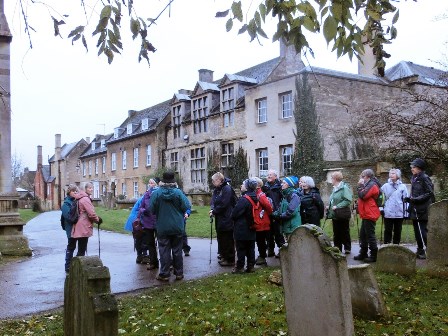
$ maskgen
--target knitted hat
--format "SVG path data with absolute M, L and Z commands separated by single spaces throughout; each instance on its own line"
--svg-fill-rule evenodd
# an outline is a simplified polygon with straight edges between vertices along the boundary
M 247 191 L 255 191 L 257 189 L 258 185 L 257 180 L 250 178 L 252 179 L 246 179 L 244 182 L 245 188 L 246 186 Z
M 175 183 L 176 181 L 175 182 L 175 177 L 173 172 L 165 172 L 164 174 L 163 172 L 162 182 L 165 183 Z
M 421 168 L 419 169 L 424 169 L 426 164 L 424 160 L 420 158 L 417 158 L 413 160 L 410 164 L 411 166 Z
M 293 176 L 288 176 L 283 179 L 283 181 L 287 183 L 289 187 L 295 187 L 296 183 L 297 181 L 298 183 L 297 177 Z

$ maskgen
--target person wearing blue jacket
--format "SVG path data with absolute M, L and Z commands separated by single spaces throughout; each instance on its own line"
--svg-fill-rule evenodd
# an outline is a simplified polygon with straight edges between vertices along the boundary
M 72 228 L 75 223 L 71 223 L 67 218 L 72 204 L 75 200 L 75 196 L 79 190 L 77 186 L 73 184 L 70 184 L 67 189 L 66 194 L 67 195 L 64 200 L 61 208 L 62 212 L 61 219 L 62 224 L 67 236 L 68 241 L 66 250 L 65 259 L 65 272 L 68 273 L 73 255 L 76 248 L 76 244 L 77 240 L 71 237 Z
M 381 191 L 385 194 L 385 202 L 383 210 L 384 212 L 384 222 L 385 226 L 384 237 L 384 243 L 389 244 L 392 242 L 400 245 L 403 219 L 407 211 L 404 200 L 409 195 L 406 187 L 401 180 L 401 171 L 398 169 L 391 169 L 389 172 L 389 180 L 381 187 Z
M 157 216 L 156 225 L 157 237 L 160 261 L 160 270 L 156 279 L 163 281 L 169 281 L 170 275 L 170 266 L 173 265 L 173 271 L 177 281 L 184 278 L 183 269 L 183 261 L 182 250 L 183 244 L 182 237 L 184 230 L 184 215 L 191 206 L 187 198 L 177 186 L 173 172 L 165 172 L 158 189 L 154 190 L 151 196 L 150 203 L 150 211 Z

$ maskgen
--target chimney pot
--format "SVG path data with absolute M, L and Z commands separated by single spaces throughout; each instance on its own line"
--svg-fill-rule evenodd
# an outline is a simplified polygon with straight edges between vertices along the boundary
M 199 74 L 199 81 L 204 82 L 212 83 L 213 81 L 213 72 L 212 70 L 204 69 L 200 69 L 198 70 Z

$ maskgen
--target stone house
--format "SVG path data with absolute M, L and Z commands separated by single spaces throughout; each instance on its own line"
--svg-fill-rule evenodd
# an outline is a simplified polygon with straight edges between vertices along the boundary
M 61 146 L 61 134 L 55 134 L 55 154 L 48 160 L 50 167 L 50 174 L 53 178 L 52 184 L 53 190 L 49 199 L 53 210 L 60 209 L 68 186 L 71 183 L 79 183 L 79 166 L 78 159 L 88 145 L 91 139 L 80 139 L 79 141 Z
M 110 191 L 115 196 L 128 199 L 137 199 L 147 190 L 142 177 L 151 175 L 164 164 L 162 152 L 166 145 L 165 129 L 169 121 L 169 100 L 156 105 L 140 111 L 130 110 L 126 119 L 121 125 L 115 128 L 113 134 L 105 136 L 97 135 L 90 145 L 79 158 L 82 172 L 81 181 L 85 183 L 89 181 L 94 184 L 94 198 L 98 198 Z
M 37 169 L 34 178 L 34 191 L 35 197 L 39 200 L 41 208 L 44 210 L 52 210 L 52 202 L 54 190 L 53 184 L 54 182 L 54 177 L 51 176 L 50 171 L 50 165 L 43 165 L 42 154 L 42 146 L 38 145 L 37 148 Z

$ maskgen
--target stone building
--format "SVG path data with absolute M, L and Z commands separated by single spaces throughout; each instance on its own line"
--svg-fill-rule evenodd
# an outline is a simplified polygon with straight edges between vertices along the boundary
M 39 200 L 41 208 L 44 210 L 52 210 L 52 202 L 54 191 L 53 183 L 55 178 L 51 176 L 50 171 L 50 165 L 43 165 L 42 154 L 42 146 L 38 145 L 37 148 L 37 168 L 34 180 L 34 189 L 35 197 Z
M 71 183 L 79 183 L 79 165 L 78 160 L 81 154 L 85 149 L 90 141 L 90 139 L 81 139 L 78 141 L 61 146 L 61 134 L 55 134 L 55 154 L 48 160 L 50 167 L 50 178 L 53 190 L 46 195 L 51 202 L 52 209 L 60 209 L 68 186 Z

